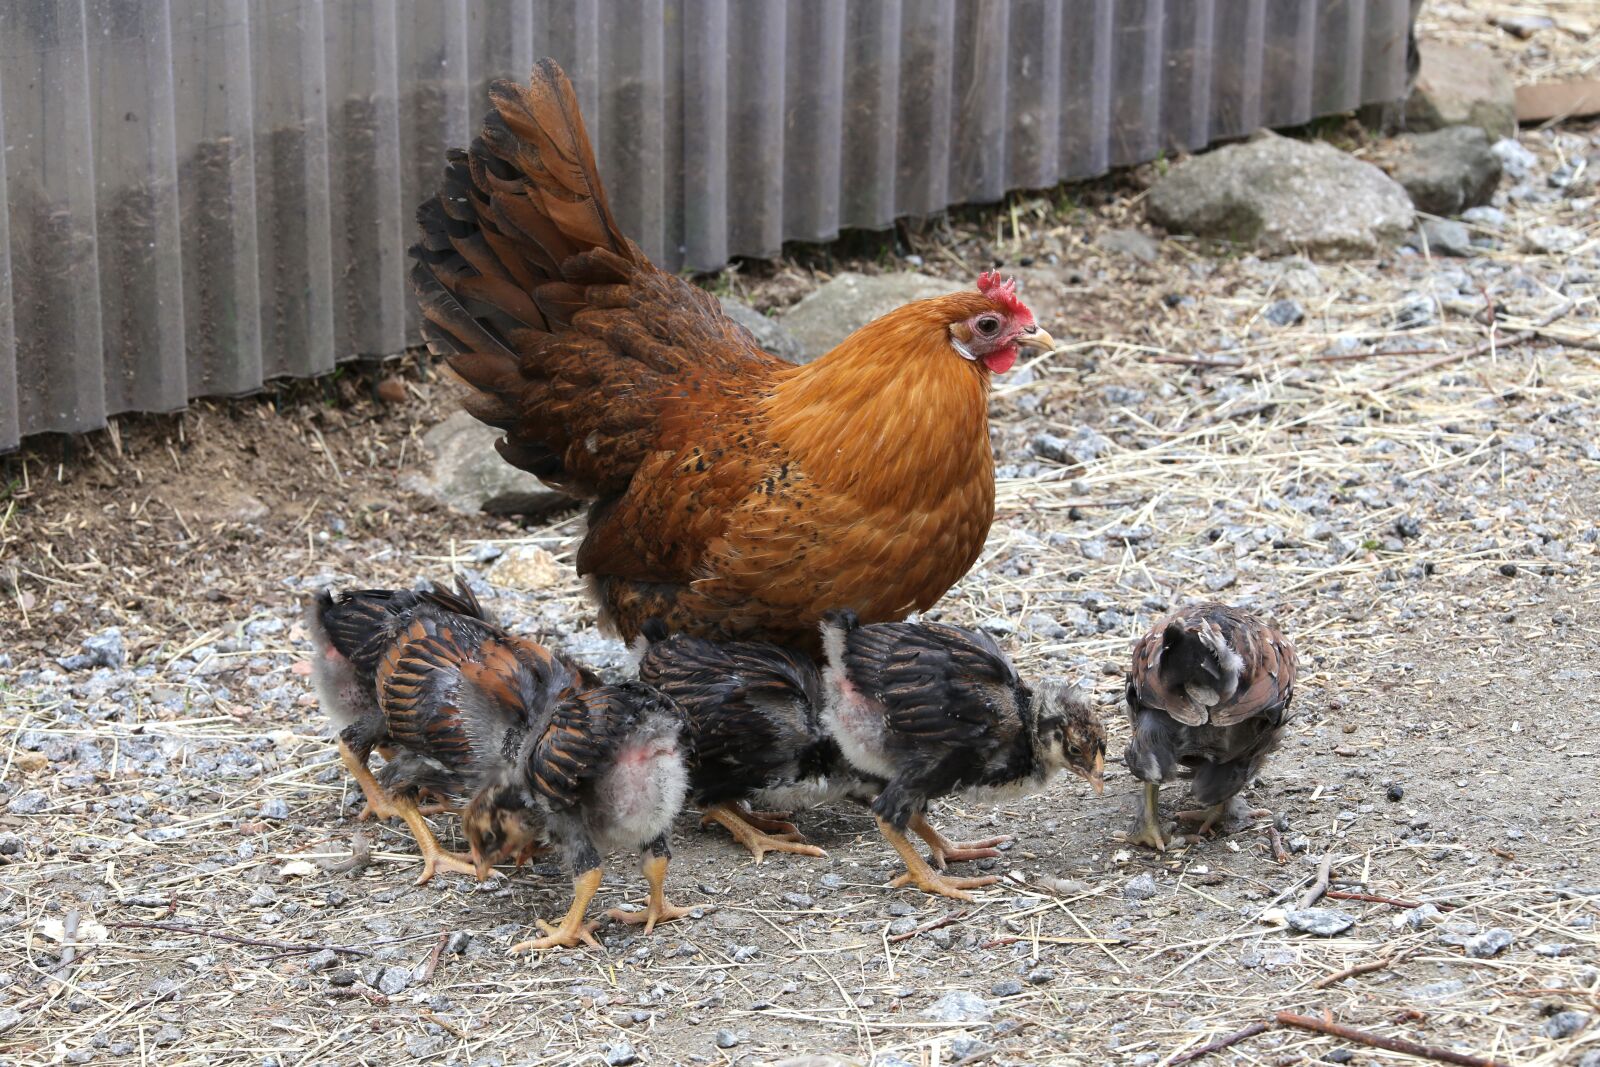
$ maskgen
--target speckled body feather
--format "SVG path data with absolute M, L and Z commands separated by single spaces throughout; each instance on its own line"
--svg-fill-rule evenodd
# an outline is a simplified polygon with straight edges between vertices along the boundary
M 1293 644 L 1271 624 L 1242 610 L 1214 602 L 1185 606 L 1161 621 L 1135 645 L 1126 693 L 1134 733 L 1124 759 L 1135 777 L 1150 783 L 1172 778 L 1180 766 L 1193 770 L 1195 799 L 1202 805 L 1217 805 L 1236 795 L 1255 774 L 1277 743 L 1288 720 L 1298 666 Z
M 651 640 L 640 658 L 639 677 L 671 697 L 684 710 L 693 800 L 702 807 L 742 801 L 782 807 L 808 807 L 850 794 L 870 799 L 881 783 L 866 781 L 844 762 L 838 746 L 821 725 L 822 686 L 819 672 L 809 656 L 766 642 L 713 642 L 684 635 L 669 638 L 647 626 Z
M 983 361 L 954 354 L 952 323 L 987 310 L 1028 313 L 1003 285 L 912 304 L 863 328 L 821 359 L 797 368 L 766 354 L 708 293 L 655 267 L 619 229 L 609 210 L 570 84 L 555 63 L 544 61 L 527 88 L 498 82 L 482 134 L 468 152 L 452 152 L 439 195 L 421 206 L 413 275 L 430 343 L 475 390 L 468 410 L 507 435 L 498 445 L 506 460 L 593 502 L 578 562 L 609 625 L 631 641 L 649 618 L 660 618 L 671 630 L 719 639 L 763 639 L 817 651 L 816 623 L 828 608 L 850 607 L 868 621 L 894 620 L 933 605 L 975 562 L 994 516 L 993 464 L 987 429 L 989 371 Z
M 1037 690 L 1025 684 L 991 637 L 976 631 L 940 623 L 860 625 L 846 613 L 838 613 L 824 625 L 827 699 L 824 721 L 851 764 L 888 782 L 874 804 L 875 813 L 900 831 L 935 798 L 966 790 L 1022 792 L 1039 790 L 1055 772 L 1068 767 L 1089 778 L 1103 765 L 1104 729 L 1092 707 L 1063 683 L 1046 683 Z

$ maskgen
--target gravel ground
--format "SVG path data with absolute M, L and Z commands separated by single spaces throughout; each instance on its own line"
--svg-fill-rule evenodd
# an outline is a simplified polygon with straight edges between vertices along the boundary
M 511 959 L 505 949 L 566 904 L 566 879 L 545 866 L 479 885 L 450 874 L 415 888 L 416 852 L 402 830 L 354 822 L 359 796 L 338 766 L 309 690 L 299 603 L 325 582 L 398 583 L 463 570 L 514 626 L 614 669 L 621 649 L 599 635 L 570 570 L 576 515 L 532 527 L 443 511 L 401 487 L 423 466 L 417 437 L 455 402 L 426 362 L 402 365 L 403 403 L 379 403 L 360 374 L 33 447 L 3 461 L 10 489 L 0 504 L 0 729 L 0 1058 L 13 1063 L 763 1063 L 823 1051 L 874 1064 L 1022 1063 L 1163 1064 L 1284 1009 L 1514 1065 L 1600 1063 L 1600 866 L 1589 849 L 1600 802 L 1598 583 L 1600 240 L 1592 189 L 1568 180 L 1571 161 L 1600 150 L 1594 125 L 1525 133 L 1529 161 L 1475 228 L 1479 255 L 1449 262 L 1411 253 L 1341 265 L 1267 261 L 1168 239 L 1148 266 L 1095 243 L 1137 219 L 1137 174 L 911 240 L 915 261 L 963 282 L 991 260 L 1013 267 L 1064 350 L 1007 378 L 993 403 L 1001 511 L 982 561 L 938 611 L 997 633 L 1029 674 L 1064 673 L 1096 689 L 1119 752 L 1127 732 L 1116 702 L 1129 643 L 1171 604 L 1211 595 L 1272 612 L 1299 643 L 1305 672 L 1293 734 L 1249 795 L 1273 810 L 1291 862 L 1277 865 L 1259 828 L 1161 857 L 1122 845 L 1135 783 L 1115 766 L 1099 799 L 1073 780 L 1009 805 L 943 804 L 951 836 L 1016 833 L 1016 846 L 984 867 L 1006 877 L 966 908 L 883 887 L 896 865 L 864 815 L 840 808 L 800 816 L 828 859 L 773 856 L 762 866 L 686 813 L 677 830 L 672 895 L 705 911 L 648 937 L 613 923 L 600 931 L 605 950 Z M 1205 1063 L 1416 1062 L 1322 1034 L 1276 1028 L 1209 1057 Z M 764 307 L 790 303 L 819 277 L 793 264 L 739 275 L 733 285 Z M 631 859 L 617 856 L 595 909 L 643 897 Z M 1550 226 L 1571 234 L 1559 252 L 1537 250 Z M 1325 863 L 1331 892 L 1307 899 Z

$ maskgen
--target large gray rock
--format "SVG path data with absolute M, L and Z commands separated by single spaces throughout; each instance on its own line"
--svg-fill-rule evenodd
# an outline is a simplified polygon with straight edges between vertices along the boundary
M 537 478 L 506 463 L 494 446 L 502 433 L 479 422 L 464 411 L 458 411 L 425 433 L 423 446 L 434 459 L 426 476 L 413 475 L 405 481 L 406 488 L 433 498 L 457 511 L 476 514 L 489 505 L 515 501 L 514 512 L 530 513 L 565 502 L 568 497 L 545 486 Z
M 1489 202 L 1501 180 L 1502 164 L 1483 130 L 1475 126 L 1457 126 L 1427 133 L 1401 135 L 1388 144 L 1382 161 L 1391 176 L 1404 187 L 1417 210 L 1440 216 L 1450 216 Z
M 1407 130 L 1423 132 L 1461 125 L 1476 126 L 1484 131 L 1491 141 L 1513 136 L 1517 128 L 1515 88 L 1509 73 L 1488 51 L 1422 39 L 1419 43 L 1420 67 L 1405 108 L 1404 119 Z
M 762 349 L 771 354 L 793 363 L 806 363 L 806 354 L 803 347 L 777 319 L 769 317 L 737 299 L 726 297 L 719 297 L 724 313 L 751 332 Z
M 1192 159 L 1175 168 L 1151 189 L 1146 200 L 1149 219 L 1168 230 L 1243 243 L 1271 255 L 1302 251 L 1326 258 L 1369 256 L 1404 239 L 1414 223 L 1414 213 L 1406 191 L 1376 167 L 1320 142 L 1302 142 L 1263 132 L 1246 143 L 1228 146 Z
M 961 288 L 959 284 L 912 273 L 898 273 L 870 276 L 847 272 L 837 276 L 783 313 L 778 320 L 804 351 L 804 363 L 824 354 L 861 326 L 908 303 L 951 293 Z

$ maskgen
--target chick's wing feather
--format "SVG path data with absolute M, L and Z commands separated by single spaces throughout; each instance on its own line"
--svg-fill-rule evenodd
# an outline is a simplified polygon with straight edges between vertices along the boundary
M 886 722 L 892 732 L 915 742 L 973 743 L 1015 727 L 1016 708 L 997 696 L 1018 683 L 1014 668 L 988 635 L 960 627 L 936 624 L 884 624 L 860 627 L 850 632 L 845 656 L 846 670 L 886 706 Z

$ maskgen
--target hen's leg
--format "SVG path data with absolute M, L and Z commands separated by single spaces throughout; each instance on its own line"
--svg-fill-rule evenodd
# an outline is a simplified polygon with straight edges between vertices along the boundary
M 423 861 L 423 869 L 415 884 L 422 885 L 431 880 L 440 869 L 477 876 L 477 869 L 470 857 L 450 852 L 441 846 L 414 801 L 407 797 L 394 797 L 391 801 L 392 808 L 406 823 L 421 850 Z
M 339 756 L 361 789 L 366 801 L 366 807 L 358 818 L 375 816 L 379 819 L 387 819 L 400 814 L 392 803 L 393 799 L 375 779 L 362 756 L 355 751 L 345 733 L 341 733 L 337 745 Z
M 559 926 L 552 926 L 539 918 L 534 921 L 545 936 L 519 943 L 510 949 L 512 955 L 534 950 L 544 950 L 556 947 L 578 947 L 581 943 L 596 948 L 600 947 L 592 934 L 596 923 L 584 921 L 587 909 L 601 883 L 603 870 L 597 866 L 577 875 L 574 879 L 573 902 Z
M 1134 827 L 1127 837 L 1129 843 L 1145 846 L 1163 852 L 1167 846 L 1160 830 L 1158 800 L 1159 782 L 1146 782 L 1139 803 Z
M 932 869 L 905 835 L 880 816 L 876 819 L 880 831 L 906 863 L 907 872 L 891 881 L 890 888 L 912 885 L 924 892 L 969 902 L 974 898 L 964 890 L 990 885 L 999 881 L 998 876 L 955 878 L 940 874 Z
M 724 826 L 737 841 L 749 850 L 757 863 L 761 863 L 767 851 L 781 852 L 819 857 L 827 856 L 825 851 L 818 847 L 795 839 L 799 834 L 776 836 L 766 833 L 752 825 L 735 807 L 727 804 L 720 804 L 706 810 L 702 822 L 716 822 Z
M 1002 854 L 995 846 L 1014 840 L 1013 835 L 1002 835 L 991 838 L 965 842 L 951 842 L 929 823 L 923 813 L 917 813 L 910 819 L 909 828 L 928 844 L 933 867 L 942 871 L 948 862 L 958 862 L 998 857 Z
M 649 892 L 646 910 L 642 912 L 624 912 L 617 908 L 606 911 L 607 916 L 630 925 L 644 924 L 646 934 L 650 934 L 658 923 L 671 921 L 689 916 L 694 912 L 692 908 L 675 906 L 667 901 L 664 886 L 670 858 L 670 851 L 664 836 L 649 844 L 640 867 L 649 885 Z

